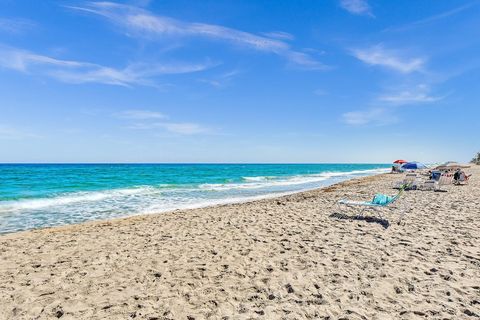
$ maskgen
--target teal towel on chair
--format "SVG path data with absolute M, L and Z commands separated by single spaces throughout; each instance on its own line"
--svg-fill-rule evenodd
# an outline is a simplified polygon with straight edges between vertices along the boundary
M 382 205 L 386 205 L 393 201 L 394 197 L 392 197 L 387 195 L 381 194 L 376 194 L 373 199 L 372 202 L 372 204 Z

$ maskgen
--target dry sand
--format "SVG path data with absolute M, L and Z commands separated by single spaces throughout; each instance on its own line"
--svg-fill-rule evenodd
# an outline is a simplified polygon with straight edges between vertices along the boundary
M 406 218 L 398 226 L 399 210 L 387 212 L 388 221 L 376 219 L 353 219 L 340 215 L 334 205 L 339 198 L 369 200 L 375 192 L 396 193 L 390 187 L 401 175 L 381 175 L 343 183 L 331 187 L 268 200 L 97 222 L 0 236 L 0 319 L 187 319 L 474 319 L 480 317 L 480 166 L 468 169 L 473 175 L 468 186 L 449 186 L 446 193 L 427 191 L 408 191 L 399 203 L 409 207 Z

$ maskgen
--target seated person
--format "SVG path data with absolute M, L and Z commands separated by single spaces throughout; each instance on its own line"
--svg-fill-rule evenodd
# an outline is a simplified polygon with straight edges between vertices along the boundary
M 453 178 L 454 182 L 454 184 L 459 184 L 463 182 L 467 182 L 469 178 L 472 175 L 466 175 L 466 174 L 463 170 L 459 169 L 457 169 L 457 170 L 454 174 Z

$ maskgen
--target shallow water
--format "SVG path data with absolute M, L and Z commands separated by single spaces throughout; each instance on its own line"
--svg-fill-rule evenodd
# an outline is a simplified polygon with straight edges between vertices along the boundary
M 321 187 L 352 178 L 370 175 L 387 171 L 390 165 L 386 164 L 0 164 L 0 233 L 4 233 L 36 228 L 76 223 L 85 221 L 188 208 L 260 198 Z

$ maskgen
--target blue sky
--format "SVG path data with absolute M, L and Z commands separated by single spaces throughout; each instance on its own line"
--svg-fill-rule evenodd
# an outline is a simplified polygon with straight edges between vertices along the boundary
M 138 0 L 110 2 L 1 0 L 0 9 L 0 162 L 389 162 L 398 158 L 428 162 L 452 160 L 467 161 L 480 149 L 478 130 L 480 91 L 480 1 L 421 0 L 417 1 L 330 0 L 316 1 L 264 1 L 252 0 L 156 1 Z

